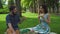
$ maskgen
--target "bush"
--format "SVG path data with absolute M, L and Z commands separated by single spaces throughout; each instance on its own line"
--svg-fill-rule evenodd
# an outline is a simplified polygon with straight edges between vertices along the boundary
M 4 14 L 9 13 L 9 12 L 8 8 L 2 8 L 4 9 L 0 9 L 0 14 Z

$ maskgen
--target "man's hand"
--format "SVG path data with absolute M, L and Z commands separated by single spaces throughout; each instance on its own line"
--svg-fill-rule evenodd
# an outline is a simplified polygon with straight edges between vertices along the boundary
M 15 30 L 13 33 L 14 34 L 16 34 Z
M 12 23 L 8 23 L 8 25 L 9 29 L 13 32 L 15 32 L 11 24 Z

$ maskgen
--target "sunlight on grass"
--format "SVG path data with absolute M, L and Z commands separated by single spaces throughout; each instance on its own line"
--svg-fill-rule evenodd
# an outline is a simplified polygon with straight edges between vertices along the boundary
M 0 14 L 0 21 L 5 21 L 6 15 L 7 14 Z
M 38 14 L 29 12 L 25 12 L 27 13 L 23 13 L 23 16 L 30 18 L 37 18 Z

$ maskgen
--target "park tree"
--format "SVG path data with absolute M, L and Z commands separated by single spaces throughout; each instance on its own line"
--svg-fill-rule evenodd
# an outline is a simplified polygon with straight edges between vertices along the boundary
M 37 4 L 37 0 L 22 0 L 22 3 L 23 7 L 28 8 L 31 12 L 36 13 L 37 11 L 37 6 L 38 8 Z
M 59 0 L 55 0 L 56 5 L 57 9 L 57 12 L 55 13 L 59 13 Z
M 31 12 L 36 13 L 38 10 L 39 12 L 39 9 L 40 5 L 44 4 L 48 7 L 48 11 L 51 13 L 55 13 L 55 12 L 59 13 L 59 0 L 20 0 L 22 1 L 21 4 L 22 4 L 24 8 L 28 8 Z
M 3 8 L 2 1 L 3 0 L 0 0 L 0 8 Z
M 54 12 L 59 13 L 59 0 L 45 0 L 45 3 L 48 7 L 50 13 L 53 12 L 51 13 L 56 13 Z M 51 9 L 52 9 L 52 10 L 51 11 Z
M 30 11 L 32 11 L 32 13 L 36 13 L 36 8 L 37 10 L 36 5 L 37 7 L 36 0 L 33 0 L 31 4 L 30 5 Z
M 23 8 L 27 8 L 26 9 L 30 7 L 31 4 L 34 5 L 32 4 L 33 0 L 21 0 L 21 4 Z
M 22 10 L 21 7 L 22 9 L 21 4 L 21 0 L 15 0 L 16 5 L 18 13 L 20 16 L 21 17 L 22 16 L 22 12 L 20 11 Z
M 8 6 L 15 5 L 15 4 L 14 0 L 8 0 Z
M 8 3 L 8 7 L 11 6 L 15 5 L 17 8 L 17 12 L 21 17 L 22 15 L 21 12 L 22 14 L 21 10 L 23 9 L 21 9 L 21 5 L 20 1 L 22 0 L 9 0 Z

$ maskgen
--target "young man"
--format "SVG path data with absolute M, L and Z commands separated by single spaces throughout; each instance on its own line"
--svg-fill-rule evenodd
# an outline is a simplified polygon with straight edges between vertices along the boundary
M 17 13 L 16 7 L 14 6 L 10 6 L 9 11 L 10 9 L 10 12 L 6 17 L 7 29 L 7 34 L 21 34 L 19 33 L 18 24 L 20 20 L 19 15 Z

